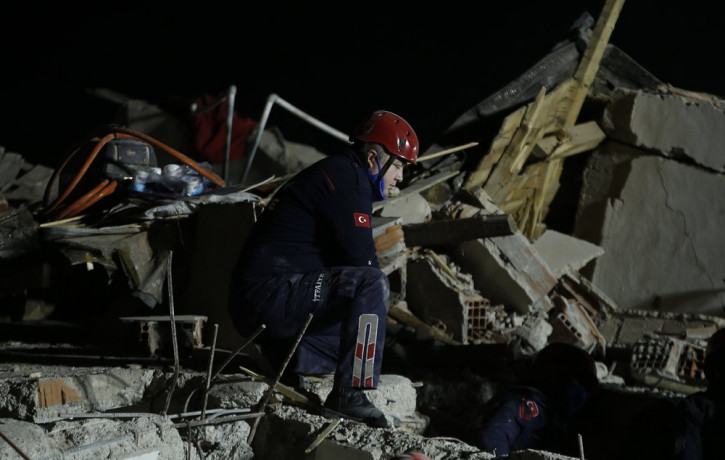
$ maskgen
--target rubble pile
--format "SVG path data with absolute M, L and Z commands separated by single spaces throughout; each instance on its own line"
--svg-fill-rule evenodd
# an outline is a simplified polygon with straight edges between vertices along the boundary
M 151 136 L 164 136 L 130 120 L 121 132 L 156 148 L 158 166 L 183 162 L 208 186 L 203 194 L 172 190 L 152 195 L 133 187 L 135 175 L 87 168 L 96 194 L 73 196 L 76 208 L 62 207 L 64 186 L 79 172 L 71 165 L 65 177 L 48 167 L 27 165 L 20 154 L 0 149 L 0 327 L 4 341 L 0 347 L 0 457 L 59 458 L 353 458 L 390 459 L 412 448 L 434 458 L 492 458 L 469 444 L 470 421 L 499 386 L 515 380 L 531 356 L 553 341 L 577 345 L 596 357 L 602 390 L 591 411 L 599 415 L 579 421 L 589 459 L 615 458 L 624 450 L 627 427 L 652 400 L 679 398 L 704 387 L 703 346 L 714 331 L 725 325 L 724 250 L 719 242 L 725 184 L 719 152 L 725 119 L 722 99 L 665 85 L 607 41 L 617 14 L 607 7 L 587 41 L 562 42 L 523 75 L 464 114 L 424 153 L 397 194 L 374 206 L 373 234 L 380 263 L 391 284 L 388 344 L 377 404 L 397 426 L 383 429 L 318 416 L 319 404 L 330 390 L 330 380 L 308 382 L 304 391 L 283 386 L 250 337 L 240 337 L 232 330 L 226 310 L 228 276 L 244 239 L 280 181 L 278 177 L 239 185 L 219 179 L 217 164 L 207 168 Z M 260 153 L 280 171 L 293 172 L 321 157 L 319 152 L 265 131 Z M 526 451 L 508 455 L 512 459 L 570 458 L 547 452 Z M 115 159 L 126 165 L 151 161 L 144 155 Z M 288 144 L 295 164 L 284 164 Z M 245 174 L 236 162 L 231 174 Z

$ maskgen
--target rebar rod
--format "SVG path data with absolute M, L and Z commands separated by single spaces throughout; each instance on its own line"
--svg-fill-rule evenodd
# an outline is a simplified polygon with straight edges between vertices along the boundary
M 6 435 L 0 430 L 0 437 L 2 437 L 20 456 L 27 460 L 32 460 L 29 456 L 22 451 L 19 446 L 18 446 Z
M 282 376 L 288 364 L 295 352 L 303 336 L 313 317 L 313 313 L 310 313 L 305 323 L 301 329 L 291 349 L 279 371 L 275 381 L 271 384 L 263 397 L 258 404 L 258 410 L 263 411 Z M 249 434 L 247 443 L 251 446 L 257 427 L 259 423 L 259 419 L 256 419 Z
M 172 345 L 174 356 L 174 372 L 171 386 L 168 393 L 163 413 L 163 415 L 166 415 L 169 408 L 173 392 L 177 383 L 179 372 L 179 355 L 177 343 L 176 329 L 174 311 L 174 302 L 172 274 L 172 265 L 173 251 L 170 250 L 167 262 L 167 285 L 170 317 L 172 341 Z
M 201 418 L 204 419 L 206 414 L 206 410 L 208 401 L 208 393 L 210 388 L 213 363 L 219 325 L 214 323 L 214 331 L 212 345 L 208 367 L 206 384 L 204 392 L 204 399 L 202 409 L 202 413 Z
M 221 417 L 213 419 L 194 421 L 182 422 L 173 424 L 174 428 L 194 427 L 198 426 L 211 425 L 231 422 L 253 418 L 256 418 L 257 420 L 265 414 L 264 412 L 255 412 L 236 416 L 226 417 Z
M 337 418 L 330 422 L 329 424 L 317 437 L 310 445 L 305 451 L 306 455 L 312 452 L 339 424 L 343 418 Z
M 262 324 L 258 328 L 236 351 L 230 355 L 227 359 L 217 370 L 211 378 L 211 382 L 214 382 L 216 378 L 227 365 L 232 361 L 234 357 L 250 344 L 266 327 L 266 325 Z M 195 395 L 198 388 L 196 388 L 188 393 L 183 409 L 185 413 L 188 410 L 188 406 L 192 397 Z
M 211 379 L 213 382 L 216 378 L 227 365 L 232 361 L 234 357 L 238 354 L 245 348 L 266 328 L 266 324 L 261 324 L 255 332 L 250 335 L 246 342 L 241 345 L 238 349 L 231 354 L 217 370 L 214 374 Z

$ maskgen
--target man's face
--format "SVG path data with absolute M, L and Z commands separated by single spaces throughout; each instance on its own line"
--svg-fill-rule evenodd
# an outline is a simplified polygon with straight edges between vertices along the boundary
M 384 186 L 383 192 L 386 197 L 390 196 L 390 190 L 403 180 L 403 172 L 404 164 L 401 160 L 396 158 L 392 163 L 383 176 Z M 384 168 L 386 163 L 391 157 L 385 154 L 378 155 L 372 149 L 368 157 L 368 164 L 372 173 L 379 174 L 378 161 L 381 168 Z M 377 156 L 379 160 L 375 161 Z
M 390 189 L 396 185 L 403 180 L 403 171 L 404 165 L 402 161 L 396 158 L 388 169 L 383 177 L 384 183 L 384 194 L 386 197 L 390 196 Z

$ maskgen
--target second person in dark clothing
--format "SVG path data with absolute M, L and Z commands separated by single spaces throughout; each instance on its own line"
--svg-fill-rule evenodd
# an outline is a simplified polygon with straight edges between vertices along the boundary
M 705 352 L 704 369 L 708 384 L 706 390 L 694 393 L 679 401 L 676 406 L 673 419 L 674 443 L 672 460 L 719 460 L 725 458 L 725 397 L 725 328 L 717 330 L 710 338 Z
M 565 454 L 572 444 L 568 422 L 573 415 L 582 408 L 589 397 L 599 386 L 594 359 L 584 349 L 565 343 L 550 343 L 537 354 L 534 360 L 529 381 L 503 389 L 488 402 L 481 417 L 480 426 L 475 434 L 474 442 L 481 450 L 501 456 L 520 450 L 535 449 Z

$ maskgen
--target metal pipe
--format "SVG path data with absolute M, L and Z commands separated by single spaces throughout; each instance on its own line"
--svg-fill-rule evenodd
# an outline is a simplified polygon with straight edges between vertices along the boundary
M 201 411 L 192 411 L 176 414 L 172 414 L 164 416 L 155 413 L 137 412 L 96 413 L 74 414 L 50 419 L 48 422 L 55 422 L 63 420 L 76 419 L 114 419 L 135 418 L 148 417 L 146 418 L 163 417 L 170 419 L 192 417 L 201 415 Z M 227 409 L 221 408 L 209 409 L 206 412 L 209 418 L 218 417 L 222 414 L 233 413 L 247 413 L 251 412 L 251 408 L 231 408 Z
M 251 413 L 242 415 L 227 417 L 223 417 L 212 419 L 184 422 L 173 424 L 174 428 L 192 427 L 218 424 L 243 420 L 254 418 L 257 420 L 266 414 L 263 412 L 255 412 Z
M 270 93 L 264 108 L 252 147 L 249 152 L 249 156 L 241 181 L 241 185 L 245 184 L 252 163 L 257 150 L 260 143 L 263 132 L 266 125 L 273 105 L 277 103 L 292 113 L 325 132 L 349 144 L 349 136 L 302 111 L 291 104 L 274 93 Z
M 275 101 L 281 106 L 319 129 L 347 143 L 350 143 L 348 135 L 326 124 L 294 106 L 277 95 Z
M 230 158 L 232 133 L 233 131 L 233 118 L 235 101 L 236 89 L 236 85 L 230 85 L 227 98 L 228 100 L 228 107 L 226 123 L 225 153 L 224 157 L 223 178 L 225 182 L 229 183 Z
M 62 452 L 62 458 L 66 458 L 65 455 L 72 455 L 90 449 L 114 443 L 119 443 L 128 440 L 133 440 L 150 433 L 156 434 L 159 430 L 158 426 L 153 428 L 144 430 L 111 438 L 108 438 L 82 445 L 76 446 Z M 163 431 L 159 436 L 163 440 Z

